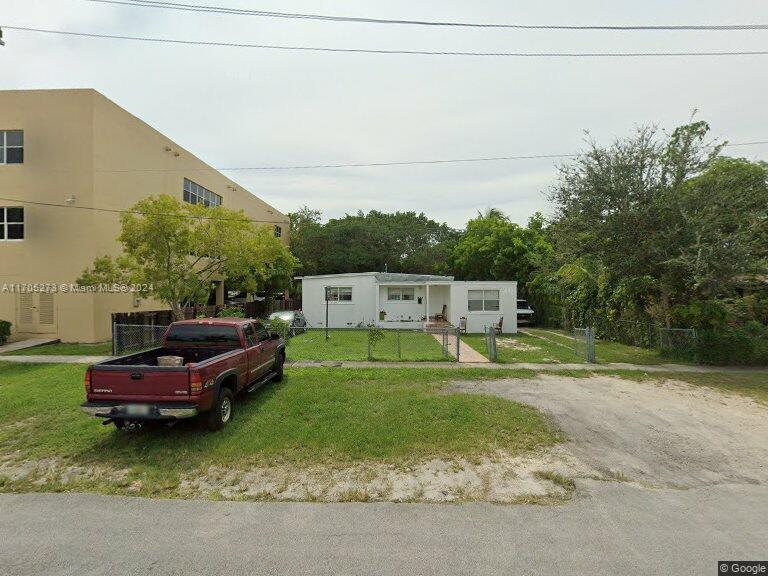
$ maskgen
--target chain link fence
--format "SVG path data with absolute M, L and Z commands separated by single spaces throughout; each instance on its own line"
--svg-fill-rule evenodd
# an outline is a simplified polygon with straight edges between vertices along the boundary
M 163 336 L 168 327 L 167 325 L 113 324 L 112 339 L 112 349 L 113 355 L 118 356 L 124 355 L 133 352 L 138 352 L 154 348 L 161 347 Z
M 659 327 L 657 345 L 661 354 L 667 357 L 675 359 L 692 360 L 696 360 L 697 344 L 698 335 L 696 329 L 670 328 Z
M 301 361 L 436 361 L 458 362 L 459 357 L 459 344 L 458 331 L 453 327 L 421 329 L 383 329 L 375 327 L 335 328 L 314 328 L 308 327 L 297 330 L 289 330 L 286 342 L 286 352 L 288 360 Z
M 435 361 L 459 362 L 460 340 L 457 328 L 449 326 L 425 329 L 382 329 L 374 327 L 342 328 L 287 328 L 286 339 L 286 352 L 289 360 L 298 361 Z M 113 355 L 118 356 L 162 346 L 163 336 L 168 326 L 158 325 L 113 324 Z
M 683 328 L 669 328 L 653 321 L 614 319 L 599 317 L 593 320 L 588 328 L 574 328 L 574 351 L 582 358 L 587 358 L 589 353 L 588 330 L 591 330 L 592 346 L 600 346 L 600 341 L 608 341 L 658 351 L 660 355 L 675 360 L 697 362 L 698 334 L 695 329 Z

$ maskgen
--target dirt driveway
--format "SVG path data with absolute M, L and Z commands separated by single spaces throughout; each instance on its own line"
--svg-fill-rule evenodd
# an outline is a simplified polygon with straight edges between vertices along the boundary
M 677 382 L 635 382 L 607 376 L 580 378 L 542 376 L 531 380 L 504 380 L 456 383 L 455 388 L 463 392 L 491 394 L 532 405 L 550 414 L 570 438 L 564 447 L 578 463 L 575 476 L 583 475 L 583 471 L 591 469 L 598 477 L 634 481 L 647 486 L 684 488 L 727 483 L 738 484 L 768 484 L 768 407 L 741 396 L 724 394 L 716 390 Z

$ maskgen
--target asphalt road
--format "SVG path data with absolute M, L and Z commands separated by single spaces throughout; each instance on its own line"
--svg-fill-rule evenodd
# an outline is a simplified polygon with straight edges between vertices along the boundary
M 489 505 L 251 503 L 144 499 L 73 494 L 0 494 L 0 572 L 3 576 L 120 574 L 138 575 L 395 574 L 569 574 L 654 575 L 717 574 L 718 559 L 768 559 L 768 486 L 724 484 L 685 490 L 641 488 L 627 483 L 580 481 L 574 501 L 562 506 L 511 506 Z

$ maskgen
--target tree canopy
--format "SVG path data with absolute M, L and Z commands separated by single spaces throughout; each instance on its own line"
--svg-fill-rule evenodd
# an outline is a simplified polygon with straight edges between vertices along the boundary
M 551 252 L 552 247 L 543 234 L 544 217 L 538 213 L 531 219 L 527 227 L 522 227 L 510 221 L 504 213 L 497 209 L 488 210 L 469 221 L 465 230 L 449 255 L 448 267 L 457 278 L 464 280 L 517 280 L 523 288 Z
M 215 280 L 226 279 L 230 286 L 253 292 L 266 286 L 287 285 L 298 261 L 274 235 L 271 227 L 257 226 L 241 211 L 183 203 L 168 195 L 143 198 L 128 212 L 121 214 L 121 233 L 118 239 L 122 246 L 122 254 L 116 257 L 104 256 L 96 259 L 92 267 L 84 271 L 78 282 L 84 285 L 119 282 L 147 284 L 151 286 L 150 295 L 169 305 L 178 319 L 182 316 L 181 309 L 186 306 L 207 301 Z
M 439 223 L 429 218 L 422 213 L 408 212 L 385 213 L 374 210 L 367 213 L 360 212 L 321 223 L 321 212 L 305 207 L 289 215 L 291 222 L 291 249 L 301 262 L 301 273 L 307 275 L 353 272 L 384 271 L 410 273 L 441 273 L 459 233 L 444 223 Z
M 590 321 L 588 316 L 621 317 L 650 317 L 671 325 L 677 310 L 697 301 L 735 296 L 740 276 L 766 272 L 766 237 L 768 222 L 768 170 L 765 164 L 719 156 L 723 146 L 706 141 L 709 125 L 700 121 L 678 127 L 671 135 L 664 135 L 652 128 L 639 128 L 633 135 L 604 148 L 590 141 L 590 150 L 572 163 L 561 168 L 559 178 L 551 193 L 556 213 L 546 231 L 554 247 L 553 257 L 533 284 L 540 297 L 564 305 L 564 315 L 578 317 L 582 323 Z

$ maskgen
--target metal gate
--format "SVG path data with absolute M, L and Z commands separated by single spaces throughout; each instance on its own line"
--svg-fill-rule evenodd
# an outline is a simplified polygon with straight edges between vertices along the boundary
M 596 363 L 595 342 L 595 330 L 591 327 L 587 327 L 585 328 L 574 328 L 573 333 L 574 331 L 574 350 L 575 354 L 589 363 Z

